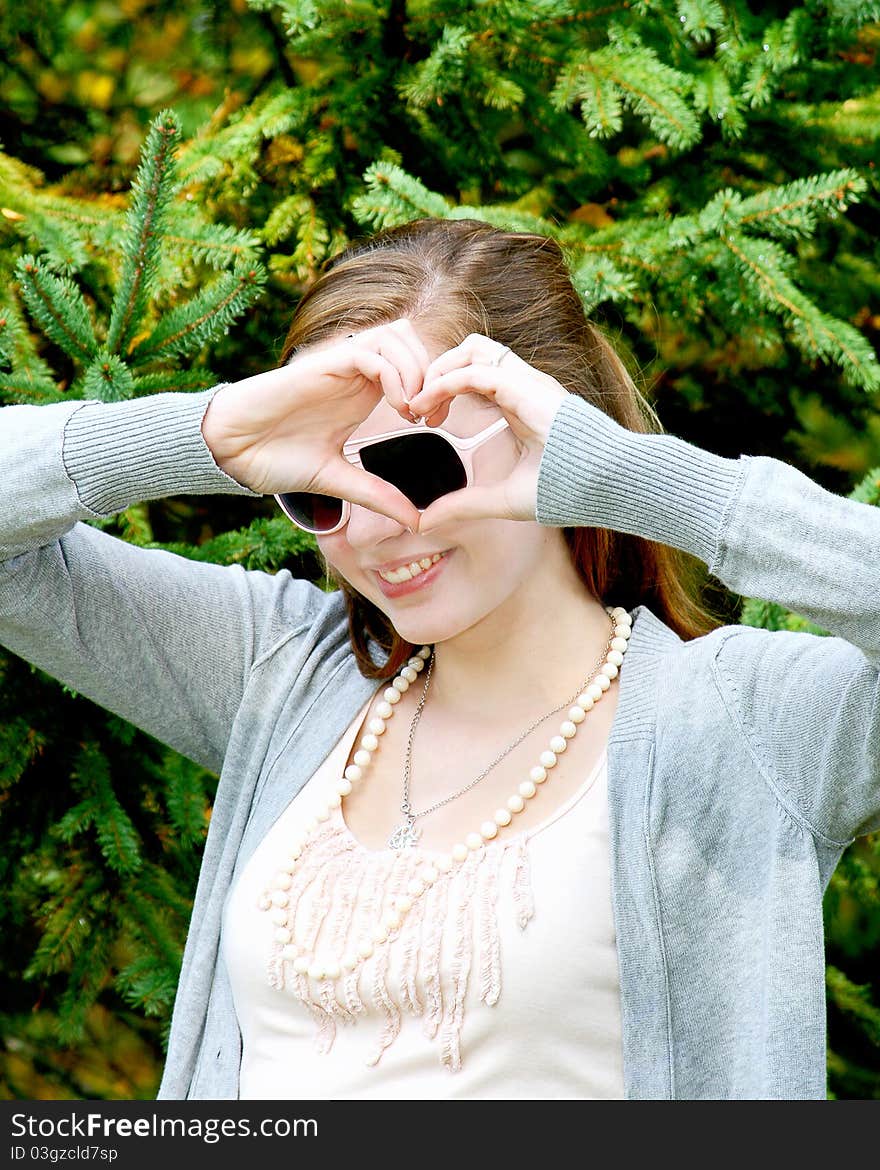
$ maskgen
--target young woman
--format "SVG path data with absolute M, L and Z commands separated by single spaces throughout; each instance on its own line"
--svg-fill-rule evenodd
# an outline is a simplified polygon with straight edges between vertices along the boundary
M 555 242 L 469 220 L 423 220 L 380 234 L 338 255 L 298 305 L 280 368 L 203 393 L 2 410 L 2 640 L 6 646 L 221 775 L 179 985 L 161 1097 L 176 1098 L 824 1098 L 825 1036 L 822 893 L 846 844 L 880 825 L 880 512 L 826 492 L 794 468 L 769 457 L 721 458 L 662 432 L 611 349 L 586 319 Z M 340 589 L 135 548 L 83 522 L 141 501 L 181 492 L 275 494 L 290 519 L 313 531 Z M 774 600 L 812 619 L 831 636 L 720 625 L 699 605 L 690 556 L 736 593 Z

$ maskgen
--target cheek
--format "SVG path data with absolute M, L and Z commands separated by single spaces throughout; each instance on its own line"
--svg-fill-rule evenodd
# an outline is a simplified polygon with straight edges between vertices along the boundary
M 471 571 L 496 592 L 506 593 L 537 571 L 544 562 L 547 546 L 547 531 L 534 522 L 499 520 L 483 522 L 470 532 L 464 546 Z
M 329 568 L 339 575 L 344 577 L 348 580 L 350 574 L 353 570 L 352 551 L 344 532 L 329 536 L 316 538 L 319 552 Z

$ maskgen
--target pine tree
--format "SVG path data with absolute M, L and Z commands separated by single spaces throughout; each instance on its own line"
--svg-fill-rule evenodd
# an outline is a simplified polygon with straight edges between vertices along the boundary
M 875 79 L 880 13 L 876 0 L 809 0 L 804 4 L 647 0 L 591 8 L 566 0 L 468 2 L 248 0 L 275 48 L 275 67 L 259 91 L 237 108 L 231 100 L 179 147 L 167 113 L 155 121 L 128 209 L 99 185 L 75 195 L 16 158 L 0 155 L 0 227 L 7 242 L 0 264 L 16 287 L 0 313 L 1 389 L 6 401 L 47 401 L 82 393 L 106 398 L 201 386 L 269 365 L 295 302 L 327 259 L 351 238 L 423 215 L 469 216 L 551 235 L 562 245 L 584 303 L 638 368 L 667 430 L 724 455 L 771 454 L 796 464 L 831 490 L 880 504 L 880 383 L 874 350 L 880 323 L 875 237 L 880 90 Z M 15 996 L 22 1013 L 40 984 L 66 1038 L 89 1023 L 70 988 L 85 986 L 98 1011 L 127 998 L 126 1027 L 142 1035 L 147 1011 L 165 1021 L 199 840 L 213 780 L 88 706 L 9 659 L 0 762 L 6 792 L 4 864 L 16 875 L 8 919 L 29 939 L 29 978 Z M 831 1095 L 880 1097 L 880 909 L 880 840 L 872 836 L 847 850 L 826 896 Z M 291 560 L 317 574 L 308 548 L 258 505 L 173 501 L 133 509 L 107 525 L 128 539 L 271 570 Z M 795 613 L 714 590 L 727 618 L 765 627 L 816 630 Z M 134 881 L 154 918 L 135 926 L 114 902 Z M 268 288 L 257 315 L 241 316 L 265 285 L 259 258 L 266 257 Z M 172 160 L 173 177 L 151 203 L 162 159 Z M 74 705 L 77 735 L 64 736 L 65 719 L 46 717 Z M 53 793 L 39 810 L 29 809 L 23 791 Z M 136 794 L 113 785 L 122 772 L 139 776 Z M 159 218 L 158 238 L 148 237 L 146 207 Z M 6 1031 L 34 1037 L 18 1015 Z M 164 956 L 159 970 L 145 960 L 151 947 Z M 114 825 L 112 836 L 98 837 L 98 823 Z

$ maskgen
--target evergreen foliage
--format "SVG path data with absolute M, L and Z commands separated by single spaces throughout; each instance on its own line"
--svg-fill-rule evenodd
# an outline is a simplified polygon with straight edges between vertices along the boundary
M 132 34 L 155 79 L 139 89 L 144 66 L 128 55 L 112 88 L 108 63 L 121 46 L 114 2 L 73 4 L 68 41 L 24 0 L 0 17 L 0 93 L 12 112 L 0 161 L 0 395 L 5 402 L 43 403 L 77 397 L 113 399 L 208 386 L 273 364 L 293 305 L 326 260 L 353 237 L 424 215 L 468 217 L 551 235 L 560 242 L 585 305 L 641 371 L 666 429 L 722 455 L 771 454 L 796 464 L 831 490 L 880 506 L 876 143 L 880 126 L 880 10 L 871 0 L 807 0 L 802 4 L 712 0 L 645 0 L 587 8 L 570 0 L 453 0 L 440 8 L 423 0 L 251 0 L 212 14 L 214 36 L 175 33 L 180 15 L 202 12 L 195 0 L 158 3 Z M 93 1054 L 110 1019 L 119 1053 L 156 1052 L 170 1008 L 214 778 L 12 658 L 0 655 L 0 869 L 10 895 L 0 915 L 24 962 L 3 958 L 5 1056 L 0 1081 L 10 1096 L 27 1096 L 34 1083 L 61 1095 L 150 1095 L 151 1077 L 101 1080 Z M 830 1096 L 880 1097 L 880 841 L 875 835 L 848 848 L 826 894 Z M 128 540 L 222 563 L 319 575 L 312 543 L 261 503 L 226 499 L 141 504 L 100 525 Z M 747 625 L 825 633 L 781 606 L 717 592 L 719 610 Z M 184 46 L 205 76 L 186 93 L 171 76 Z M 249 32 L 235 69 L 231 21 Z M 171 44 L 167 78 L 157 43 Z M 97 45 L 92 66 L 83 57 L 85 42 Z M 86 118 L 70 114 L 80 91 Z M 43 93 L 64 94 L 61 111 Z

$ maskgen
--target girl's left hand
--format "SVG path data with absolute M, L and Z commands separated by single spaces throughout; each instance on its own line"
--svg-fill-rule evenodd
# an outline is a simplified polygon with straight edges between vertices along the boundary
M 414 418 L 424 418 L 429 426 L 441 426 L 448 414 L 450 401 L 458 394 L 479 393 L 494 401 L 506 418 L 520 448 L 519 461 L 506 479 L 494 484 L 475 484 L 442 497 L 427 508 L 420 518 L 419 533 L 449 522 L 490 517 L 534 521 L 536 517 L 538 473 L 545 443 L 554 417 L 568 393 L 556 379 L 534 368 L 509 349 L 497 365 L 493 365 L 505 348 L 499 342 L 480 334 L 471 334 L 460 345 L 441 354 L 426 368 L 421 391 L 410 400 L 409 407 Z

